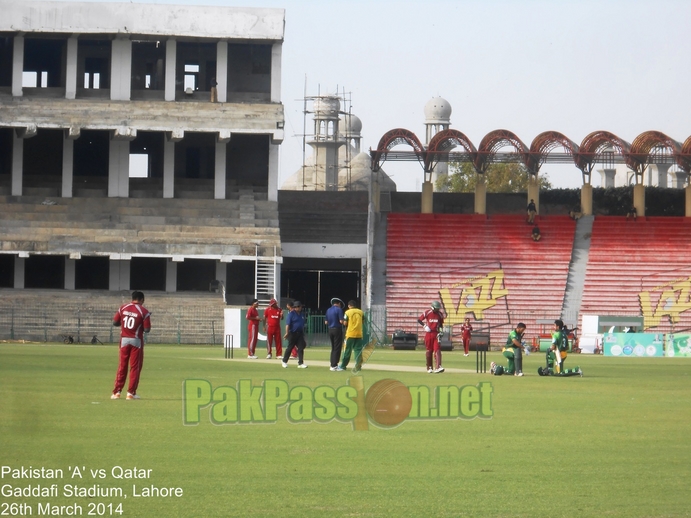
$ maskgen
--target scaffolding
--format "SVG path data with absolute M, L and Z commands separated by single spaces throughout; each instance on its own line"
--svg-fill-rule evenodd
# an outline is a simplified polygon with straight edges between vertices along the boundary
M 348 191 L 352 190 L 352 178 L 353 138 L 345 129 L 351 127 L 352 116 L 352 108 L 351 93 L 337 87 L 336 94 L 321 94 L 321 88 L 318 86 L 318 94 L 313 96 L 307 96 L 307 86 L 305 81 L 305 91 L 302 99 L 303 107 L 302 157 L 301 178 L 301 190 L 329 190 Z M 325 170 L 325 181 L 321 181 L 318 172 L 320 162 L 319 158 L 320 146 L 314 145 L 314 162 L 308 165 L 306 150 L 308 144 L 317 144 L 329 141 L 335 146 L 335 185 L 328 189 Z M 333 113 L 338 115 L 338 121 L 346 127 L 338 126 L 338 130 L 334 130 L 333 134 L 329 134 L 329 128 L 322 125 L 324 121 L 314 118 L 314 115 L 319 113 L 318 107 L 327 105 L 334 101 L 338 101 L 338 110 Z M 311 114 L 314 120 L 313 132 L 308 132 L 308 118 Z M 344 148 L 341 154 L 340 147 Z

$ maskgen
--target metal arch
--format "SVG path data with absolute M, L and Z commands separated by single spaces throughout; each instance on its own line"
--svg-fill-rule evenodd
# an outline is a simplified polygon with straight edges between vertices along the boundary
M 381 169 L 381 163 L 386 160 L 388 151 L 394 147 L 401 144 L 407 144 L 414 149 L 413 151 L 418 160 L 424 167 L 425 159 L 425 151 L 423 146 L 417 136 L 412 132 L 403 128 L 396 128 L 389 131 L 382 136 L 375 151 L 370 153 L 372 157 L 371 166 L 372 170 L 376 172 Z
M 477 173 L 484 174 L 491 163 L 522 162 L 531 174 L 537 174 L 543 163 L 573 163 L 582 171 L 584 184 L 590 183 L 591 173 L 597 163 L 624 163 L 635 172 L 638 182 L 651 159 L 650 151 L 663 146 L 672 150 L 671 154 L 663 157 L 666 164 L 674 161 L 684 172 L 691 173 L 691 135 L 682 144 L 659 132 L 654 131 L 644 132 L 636 138 L 634 146 L 608 131 L 594 131 L 583 139 L 580 147 L 562 134 L 554 131 L 543 132 L 534 139 L 529 150 L 512 131 L 497 130 L 486 135 L 481 142 L 480 148 L 473 156 L 474 146 L 464 134 L 455 130 L 445 130 L 432 137 L 429 150 L 425 150 L 415 134 L 403 128 L 397 128 L 388 132 L 382 137 L 376 150 L 370 149 L 372 171 L 379 171 L 383 161 L 408 161 L 417 160 L 423 167 L 426 175 L 439 161 L 459 161 L 472 163 Z M 391 151 L 398 144 L 408 144 L 413 150 Z M 498 150 L 509 144 L 514 148 L 513 152 L 499 153 Z M 565 149 L 566 153 L 552 152 L 559 144 Z M 607 147 L 615 148 L 608 158 L 604 152 Z M 455 146 L 463 147 L 464 152 L 452 152 Z
M 444 155 L 448 156 L 449 152 L 454 148 L 458 146 L 462 147 L 468 157 L 470 162 L 474 164 L 477 155 L 477 151 L 474 145 L 467 136 L 455 129 L 446 129 L 435 134 L 429 143 L 425 159 L 425 171 L 432 171 Z
M 631 158 L 630 151 L 632 145 L 610 132 L 606 131 L 595 131 L 586 136 L 583 140 L 580 147 L 580 153 L 581 159 L 589 171 L 591 171 L 598 158 L 601 156 L 604 149 L 609 146 L 617 149 L 628 167 L 635 171 L 637 175 L 642 174 L 642 170 L 639 174 L 638 164 Z
M 513 133 L 507 130 L 494 130 L 486 135 L 481 141 L 474 165 L 478 173 L 484 174 L 491 163 L 498 150 L 508 145 L 513 147 L 521 162 L 527 167 L 529 160 L 529 150 L 521 140 Z
M 681 151 L 681 144 L 664 134 L 658 131 L 646 131 L 637 136 L 633 141 L 631 145 L 631 153 L 634 154 L 649 155 L 653 148 L 658 147 L 665 147 L 670 149 L 674 155 Z
M 545 162 L 549 153 L 554 149 L 558 147 L 563 147 L 572 158 L 575 166 L 579 169 L 583 170 L 581 158 L 579 153 L 580 149 L 578 145 L 560 132 L 552 131 L 546 131 L 536 136 L 533 140 L 530 147 L 530 164 L 528 167 L 529 171 L 537 173 Z
M 684 142 L 681 146 L 680 152 L 676 156 L 676 162 L 679 167 L 688 174 L 691 170 L 691 136 L 689 136 Z
M 646 131 L 635 138 L 631 146 L 631 159 L 638 163 L 642 172 L 648 164 L 654 163 L 658 163 L 661 157 L 653 152 L 657 148 L 663 148 L 669 150 L 671 156 L 676 158 L 681 151 L 681 144 L 662 133 L 658 131 Z

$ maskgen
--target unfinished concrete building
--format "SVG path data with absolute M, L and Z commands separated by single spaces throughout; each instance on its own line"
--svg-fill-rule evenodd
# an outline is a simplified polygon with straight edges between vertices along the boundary
M 129 291 L 202 292 L 226 288 L 229 302 L 244 304 L 248 295 L 267 300 L 280 292 L 280 241 L 278 229 L 278 148 L 283 138 L 284 112 L 280 94 L 284 9 L 268 9 L 113 3 L 16 2 L 0 0 L 0 213 L 0 288 L 14 290 L 14 297 L 22 289 Z

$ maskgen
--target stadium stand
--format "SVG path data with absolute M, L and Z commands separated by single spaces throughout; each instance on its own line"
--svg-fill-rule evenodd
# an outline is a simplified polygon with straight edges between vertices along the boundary
M 387 256 L 387 332 L 391 334 L 398 329 L 418 333 L 417 317 L 434 300 L 440 299 L 440 292 L 445 294 L 441 299 L 451 323 L 460 323 L 468 311 L 473 319 L 481 320 L 490 326 L 492 343 L 501 343 L 515 323 L 523 320 L 528 326 L 528 334 L 537 332 L 536 319 L 557 318 L 561 313 L 576 223 L 566 216 L 537 217 L 543 238 L 539 243 L 530 238 L 532 228 L 521 215 L 406 214 L 394 213 L 388 215 Z
M 586 271 L 581 314 L 616 315 L 645 315 L 648 331 L 668 332 L 691 328 L 691 312 L 686 311 L 691 304 L 691 295 L 689 289 L 691 282 L 691 264 L 687 258 L 691 247 L 691 219 L 680 217 L 639 217 L 635 222 L 627 221 L 624 216 L 595 217 L 592 233 L 589 259 Z

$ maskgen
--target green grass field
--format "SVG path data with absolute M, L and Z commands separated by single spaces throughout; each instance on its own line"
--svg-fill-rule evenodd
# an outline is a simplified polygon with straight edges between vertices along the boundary
M 235 387 L 239 379 L 251 380 L 256 388 L 266 380 L 284 380 L 290 387 L 347 386 L 351 372 L 336 373 L 313 363 L 307 370 L 281 369 L 279 361 L 224 360 L 222 348 L 148 345 L 139 392 L 141 401 L 109 400 L 118 357 L 116 346 L 4 344 L 0 346 L 0 463 L 4 468 L 63 469 L 63 479 L 15 479 L 3 470 L 1 510 L 21 509 L 11 503 L 30 506 L 37 517 L 39 504 L 80 505 L 86 513 L 127 517 L 322 516 L 386 517 L 393 516 L 550 516 L 666 517 L 691 515 L 689 484 L 691 472 L 691 360 L 678 358 L 641 359 L 570 355 L 566 366 L 581 365 L 586 376 L 561 379 L 539 377 L 536 372 L 545 357 L 536 353 L 524 359 L 525 378 L 475 374 L 475 357 L 464 358 L 460 352 L 444 353 L 444 367 L 469 371 L 431 375 L 424 372 L 424 352 L 377 350 L 362 372 L 365 389 L 380 379 L 393 378 L 409 386 L 460 386 L 492 383 L 492 418 L 484 419 L 406 420 L 397 428 L 353 431 L 352 422 L 289 422 L 283 405 L 274 424 L 212 424 L 206 407 L 197 426 L 183 425 L 183 381 L 194 379 L 207 380 L 214 387 Z M 74 497 L 8 497 L 6 491 L 53 484 L 105 489 L 122 487 L 122 496 Z M 157 488 L 182 487 L 182 496 L 136 497 L 152 485 Z M 122 469 L 152 470 L 146 479 L 114 478 Z M 307 349 L 306 363 L 328 360 L 327 349 Z M 419 368 L 416 372 L 377 370 L 377 364 Z M 82 470 L 82 478 L 71 478 L 76 465 Z M 499 353 L 490 353 L 488 361 L 501 359 Z

